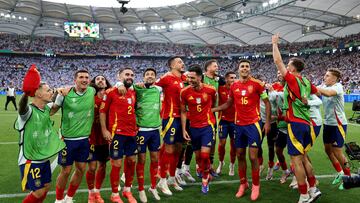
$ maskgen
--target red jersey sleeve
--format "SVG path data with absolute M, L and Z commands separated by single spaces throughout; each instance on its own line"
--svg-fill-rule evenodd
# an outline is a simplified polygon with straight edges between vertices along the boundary
M 110 91 L 108 91 L 104 94 L 103 99 L 101 103 L 101 105 L 99 111 L 101 113 L 106 113 L 104 114 L 108 113 L 109 107 L 111 103 L 112 99 L 111 97 L 112 95 L 112 91 L 108 90 Z
M 284 78 L 288 85 L 288 87 L 291 91 L 297 98 L 301 98 L 300 91 L 299 87 L 297 83 L 296 77 L 288 71 L 287 72 Z
M 166 74 L 159 78 L 155 83 L 155 85 L 162 87 L 165 87 L 168 83 L 169 85 L 168 79 L 167 81 L 168 77 L 166 77 Z
M 315 87 L 312 83 L 311 85 L 311 94 L 316 94 L 318 91 L 316 87 L 316 85 Z
M 233 89 L 234 91 L 234 83 L 230 86 L 229 97 L 230 98 L 234 98 Z
M 183 89 L 180 93 L 180 101 L 182 105 L 186 105 L 186 94 L 185 96 L 186 93 Z

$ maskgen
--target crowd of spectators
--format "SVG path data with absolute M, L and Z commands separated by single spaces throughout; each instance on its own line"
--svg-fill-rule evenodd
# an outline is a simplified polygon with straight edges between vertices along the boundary
M 251 45 L 247 46 L 225 45 L 197 45 L 181 44 L 159 43 L 144 42 L 122 41 L 98 40 L 92 41 L 86 40 L 82 40 L 75 38 L 70 38 L 66 39 L 57 37 L 39 37 L 37 36 L 32 38 L 28 36 L 4 34 L 0 34 L 0 50 L 5 50 L 31 52 L 46 52 L 58 54 L 71 54 L 75 53 L 82 54 L 97 54 L 95 55 L 116 54 L 142 56 L 171 56 L 175 55 L 186 56 L 197 56 L 201 55 L 212 56 L 222 56 L 238 54 L 271 52 L 272 50 L 271 44 Z M 319 40 L 306 42 L 284 43 L 280 44 L 280 49 L 283 51 L 287 51 L 293 53 L 301 52 L 303 50 L 311 48 L 322 48 L 326 47 L 333 48 L 341 48 L 353 42 L 360 42 L 360 33 L 352 35 L 350 35 L 343 38 L 332 38 L 324 40 Z
M 116 83 L 118 69 L 125 67 L 132 67 L 136 74 L 136 81 L 141 81 L 143 71 L 150 66 L 156 69 L 159 77 L 169 70 L 166 64 L 167 58 L 155 57 L 151 58 L 147 57 L 127 58 L 103 58 L 95 57 L 91 58 L 77 57 L 56 57 L 34 56 L 28 56 L 0 55 L 0 76 L 1 86 L 5 87 L 11 80 L 20 90 L 23 76 L 31 64 L 35 64 L 38 68 L 42 76 L 42 80 L 46 81 L 53 87 L 67 86 L 73 84 L 73 75 L 76 70 L 83 69 L 87 69 L 93 77 L 99 74 L 105 75 L 110 80 L 112 84 Z M 316 85 L 321 84 L 325 73 L 328 68 L 337 68 L 341 70 L 343 75 L 341 81 L 345 88 L 349 92 L 359 92 L 360 88 L 360 52 L 340 52 L 333 54 L 314 54 L 301 56 L 305 61 L 307 66 L 303 74 L 308 78 Z M 276 70 L 272 57 L 260 57 L 251 59 L 251 67 L 252 75 L 263 75 L 268 83 L 276 81 Z M 237 71 L 238 59 L 223 58 L 218 60 L 220 68 L 219 73 L 223 76 L 228 70 Z M 191 59 L 183 58 L 187 67 L 191 64 L 198 64 L 202 65 L 207 59 Z M 289 57 L 284 58 L 286 64 Z

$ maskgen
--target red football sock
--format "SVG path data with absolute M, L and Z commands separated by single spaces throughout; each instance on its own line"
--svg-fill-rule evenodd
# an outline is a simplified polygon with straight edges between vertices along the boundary
M 316 182 L 316 178 L 313 176 L 309 177 L 307 177 L 308 183 L 309 183 L 309 187 L 314 187 Z
M 113 165 L 112 166 L 110 174 L 110 181 L 113 194 L 114 193 L 118 193 L 118 188 L 120 176 L 120 173 L 121 167 L 117 167 Z
M 200 157 L 201 155 L 201 166 L 200 166 L 203 172 L 203 179 L 208 179 L 209 175 L 210 163 L 210 154 L 207 152 L 201 152 Z
M 224 161 L 225 151 L 225 146 L 223 146 L 219 144 L 218 147 L 218 151 L 219 161 L 223 162 Z
M 233 165 L 235 163 L 236 155 L 236 150 L 235 146 L 234 139 L 231 139 L 230 142 L 230 161 Z
M 47 192 L 45 192 L 43 196 L 39 199 L 39 202 L 42 203 L 45 199 L 47 195 Z
M 241 184 L 245 184 L 247 182 L 246 173 L 246 168 L 240 168 L 239 166 L 238 170 L 240 181 Z
M 95 178 L 95 174 L 90 172 L 91 171 L 87 171 L 86 174 L 86 180 L 89 191 L 90 190 L 94 189 Z
M 258 185 L 260 184 L 259 178 L 260 180 L 259 173 L 259 169 L 252 169 L 252 184 L 257 186 Z
M 286 161 L 284 162 L 280 162 L 280 167 L 281 165 L 282 170 L 287 170 L 288 168 L 287 169 L 287 165 Z
M 144 163 L 139 163 L 139 161 L 136 165 L 136 172 L 138 183 L 138 189 L 139 191 L 143 191 L 144 189 Z
M 96 173 L 95 180 L 95 187 L 96 189 L 100 189 L 105 178 L 106 171 L 104 167 L 104 169 L 101 169 L 99 168 Z
M 343 169 L 344 173 L 344 175 L 351 176 L 351 172 L 349 167 L 347 167 Z
M 35 197 L 33 194 L 34 193 L 31 193 L 29 194 L 24 198 L 23 203 L 36 203 L 40 201 L 40 198 Z
M 259 165 L 263 165 L 263 157 L 258 157 L 258 161 Z
M 77 188 L 78 190 L 79 185 L 75 185 L 69 184 L 69 187 L 67 191 L 67 196 L 72 197 L 75 195 Z
M 124 170 L 125 174 L 125 187 L 131 187 L 133 181 L 135 170 L 135 161 L 131 161 L 130 159 L 126 158 L 125 162 L 127 162 L 127 167 L 125 171 Z
M 169 165 L 170 158 L 171 154 L 167 153 L 169 152 L 164 151 L 162 156 L 160 164 L 161 164 L 160 167 L 160 174 L 161 178 L 166 178 L 167 173 Z
M 162 161 L 165 150 L 165 148 L 164 144 L 162 144 L 159 151 L 159 158 L 158 163 L 159 161 L 159 166 L 161 166 L 161 161 Z
M 56 186 L 56 200 L 62 200 L 64 197 L 64 189 L 61 189 Z
M 158 167 L 158 162 L 151 162 L 150 165 L 150 174 L 151 184 L 151 188 L 154 189 L 156 188 L 157 181 Z
M 298 184 L 298 189 L 301 195 L 302 194 L 307 194 L 307 185 L 305 184 L 302 185 Z
M 333 166 L 338 173 L 342 171 L 342 168 L 339 162 L 332 163 L 333 165 Z
M 274 162 L 272 161 L 268 161 L 268 166 L 269 168 L 273 168 L 274 166 Z
M 170 160 L 169 167 L 169 173 L 171 177 L 174 177 L 175 175 L 176 170 L 178 161 L 179 159 L 180 154 L 178 153 L 173 153 Z

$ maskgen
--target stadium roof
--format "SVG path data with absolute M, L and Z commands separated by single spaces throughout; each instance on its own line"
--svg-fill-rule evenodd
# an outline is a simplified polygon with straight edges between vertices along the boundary
M 343 36 L 360 32 L 360 0 L 238 0 L 208 0 L 186 1 L 181 4 L 169 6 L 141 8 L 129 8 L 125 15 L 120 10 L 120 4 L 116 7 L 99 7 L 50 2 L 41 0 L 0 0 L 0 32 L 4 32 L 28 35 L 64 37 L 63 21 L 86 22 L 95 22 L 100 24 L 100 30 L 101 38 L 112 40 L 122 40 L 195 44 L 224 44 L 247 45 L 270 43 L 272 34 L 279 32 L 283 41 L 288 42 L 299 42 Z

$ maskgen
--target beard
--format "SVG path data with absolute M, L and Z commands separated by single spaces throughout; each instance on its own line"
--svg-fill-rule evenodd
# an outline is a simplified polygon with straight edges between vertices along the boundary
M 133 84 L 133 80 L 131 79 L 126 79 L 128 80 L 124 80 L 123 83 L 126 88 L 128 88 L 132 86 Z

